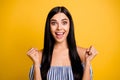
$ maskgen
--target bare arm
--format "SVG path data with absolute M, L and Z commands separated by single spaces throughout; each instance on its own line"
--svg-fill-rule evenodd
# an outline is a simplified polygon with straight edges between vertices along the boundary
M 34 69 L 33 73 L 34 71 L 33 76 L 34 74 L 34 80 L 43 80 L 41 78 L 40 69 L 41 55 L 42 52 L 37 50 L 36 48 L 31 48 L 33 49 L 30 49 L 27 53 L 28 56 L 32 59 L 34 68 L 33 71 Z
M 34 80 L 43 80 L 41 78 L 40 69 L 40 65 L 36 64 L 34 64 Z
M 77 49 L 80 57 L 82 61 L 82 62 L 84 65 L 84 69 L 83 76 L 82 80 L 91 80 L 91 75 L 90 68 L 92 59 L 96 56 L 97 52 L 97 51 L 93 46 L 89 46 L 91 47 L 87 49 L 78 47 Z
M 83 78 L 82 80 L 91 80 L 90 73 L 90 63 L 86 63 L 84 67 L 84 71 Z
M 84 70 L 83 79 L 81 80 L 91 80 L 90 73 L 90 63 L 92 60 L 97 54 L 98 53 L 96 49 L 92 46 L 89 47 L 91 48 L 86 49 L 85 54 L 85 63 Z

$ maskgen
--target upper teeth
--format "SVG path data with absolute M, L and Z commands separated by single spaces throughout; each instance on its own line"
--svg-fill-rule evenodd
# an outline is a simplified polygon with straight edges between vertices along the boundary
M 55 34 L 63 34 L 63 32 L 58 32 Z

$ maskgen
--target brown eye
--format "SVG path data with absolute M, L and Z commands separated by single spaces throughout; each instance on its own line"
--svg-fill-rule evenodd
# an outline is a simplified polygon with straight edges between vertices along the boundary
M 63 21 L 62 24 L 65 25 L 67 24 L 67 21 Z
M 55 25 L 57 23 L 55 22 L 51 22 L 51 25 Z

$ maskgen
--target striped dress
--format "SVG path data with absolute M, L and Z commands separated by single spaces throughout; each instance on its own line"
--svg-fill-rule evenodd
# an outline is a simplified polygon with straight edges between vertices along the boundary
M 75 80 L 73 78 L 72 67 L 70 66 L 54 66 L 50 67 L 50 68 L 47 74 L 47 80 Z M 32 66 L 29 73 L 29 78 L 30 80 L 34 80 L 34 75 L 33 77 L 34 73 L 34 67 Z M 90 77 L 91 79 L 89 80 L 92 80 L 92 69 L 90 66 Z M 83 66 L 84 66 L 84 65 L 83 64 Z

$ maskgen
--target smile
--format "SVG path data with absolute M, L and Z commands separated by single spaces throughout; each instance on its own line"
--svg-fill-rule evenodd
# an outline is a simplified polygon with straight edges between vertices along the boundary
M 57 38 L 60 39 L 62 38 L 65 32 L 55 32 Z
M 63 32 L 55 32 L 56 35 L 63 35 L 65 33 Z

